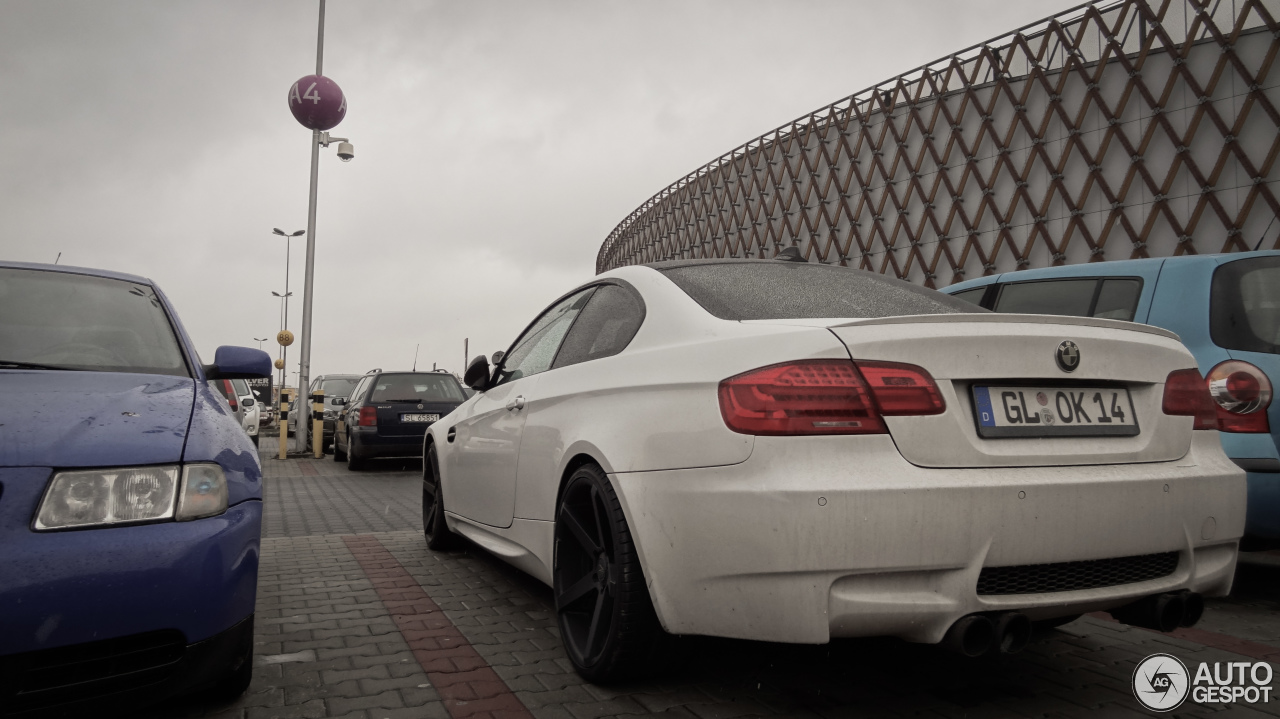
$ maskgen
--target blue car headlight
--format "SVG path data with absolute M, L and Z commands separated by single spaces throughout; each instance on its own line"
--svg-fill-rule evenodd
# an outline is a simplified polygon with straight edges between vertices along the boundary
M 183 465 L 63 471 L 54 476 L 38 510 L 34 527 L 37 531 L 145 522 L 169 519 L 186 520 L 218 514 L 226 510 L 228 498 L 226 481 L 222 470 L 216 463 Z

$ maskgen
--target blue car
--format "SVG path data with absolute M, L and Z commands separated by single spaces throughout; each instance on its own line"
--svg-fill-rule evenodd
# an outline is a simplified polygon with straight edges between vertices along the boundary
M 118 273 L 60 266 L 0 262 L 0 715 L 30 712 L 80 716 L 102 715 L 194 690 L 232 697 L 243 692 L 250 680 L 262 510 L 261 470 L 253 443 L 206 380 L 269 376 L 271 360 L 262 350 L 219 347 L 213 365 L 202 365 L 170 302 L 150 280 Z
M 1248 507 L 1244 549 L 1261 549 L 1280 545 L 1280 402 L 1272 402 L 1274 389 L 1280 381 L 1280 251 L 1264 251 L 1214 255 L 1197 255 L 1084 264 L 1007 273 L 966 281 L 941 290 L 993 311 L 1101 317 L 1149 324 L 1175 331 L 1195 357 L 1216 404 L 1218 426 L 1224 450 L 1248 475 Z

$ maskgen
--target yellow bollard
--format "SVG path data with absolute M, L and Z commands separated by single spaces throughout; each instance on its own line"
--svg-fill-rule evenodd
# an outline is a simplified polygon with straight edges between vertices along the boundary
M 280 409 L 278 422 L 279 434 L 279 448 L 278 459 L 282 460 L 287 459 L 287 454 L 289 401 L 290 397 L 289 393 L 282 388 L 280 392 Z
M 311 396 L 312 404 L 312 414 L 313 424 L 312 445 L 314 452 L 314 457 L 321 460 L 324 456 L 323 416 L 324 404 L 324 394 L 322 389 L 313 392 Z

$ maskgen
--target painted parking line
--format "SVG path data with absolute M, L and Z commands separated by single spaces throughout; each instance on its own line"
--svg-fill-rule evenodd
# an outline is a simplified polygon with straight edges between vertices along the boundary
M 376 537 L 365 535 L 347 535 L 343 540 L 364 571 L 428 679 L 444 701 L 445 708 L 454 719 L 490 717 L 508 719 L 532 719 L 530 712 L 414 579 Z
M 1280 648 L 1227 635 L 1195 628 L 1182 627 L 1167 633 L 1141 627 L 1132 627 L 1145 631 L 1170 636 L 1199 644 L 1205 647 L 1219 649 L 1256 659 L 1275 662 L 1280 660 Z M 1093 612 L 1086 616 L 1109 622 L 1119 623 L 1106 612 Z

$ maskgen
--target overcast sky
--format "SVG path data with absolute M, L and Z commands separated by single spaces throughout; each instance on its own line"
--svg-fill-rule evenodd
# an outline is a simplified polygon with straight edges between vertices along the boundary
M 321 155 L 312 374 L 408 368 L 420 343 L 419 367 L 461 370 L 464 337 L 471 337 L 472 355 L 505 348 L 543 305 L 594 274 L 595 252 L 614 226 L 645 199 L 699 165 L 768 130 L 881 80 L 1068 7 L 1066 2 L 972 0 L 580 2 L 328 0 L 324 70 L 347 94 L 349 113 L 333 134 L 352 138 L 357 157 L 340 163 L 331 147 Z M 206 362 L 220 344 L 254 345 L 280 330 L 280 304 L 270 293 L 285 290 L 285 241 L 270 232 L 306 228 L 310 133 L 289 114 L 285 93 L 297 78 L 314 72 L 318 0 L 208 1 L 0 0 L 0 258 L 14 260 L 102 267 L 151 277 L 168 293 Z M 300 331 L 305 238 L 293 240 L 289 328 Z

